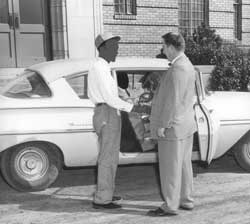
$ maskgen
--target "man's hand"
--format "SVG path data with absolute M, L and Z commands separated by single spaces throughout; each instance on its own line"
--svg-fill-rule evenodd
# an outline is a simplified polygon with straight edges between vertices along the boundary
M 142 113 L 143 111 L 143 107 L 139 105 L 134 105 L 131 111 L 131 112 L 138 113 Z
M 157 131 L 158 138 L 159 137 L 163 137 L 161 138 L 166 137 L 165 134 L 165 128 L 159 128 Z
M 142 113 L 146 114 L 150 114 L 151 112 L 151 107 L 147 105 L 134 105 L 134 107 L 133 107 L 131 112 L 134 113 L 138 113 L 142 114 Z

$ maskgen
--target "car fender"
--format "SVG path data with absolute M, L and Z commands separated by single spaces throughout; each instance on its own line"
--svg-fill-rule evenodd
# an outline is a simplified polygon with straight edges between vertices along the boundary
M 61 152 L 63 156 L 64 160 L 64 165 L 69 167 L 80 166 L 86 166 L 95 165 L 97 160 L 98 150 L 98 143 L 97 138 L 95 132 L 78 132 L 70 133 L 71 135 L 69 138 L 69 133 L 64 133 L 30 134 L 22 135 L 18 134 L 6 135 L 0 135 L 0 152 L 1 152 L 15 146 L 23 143 L 32 142 L 41 142 L 50 143 L 56 146 Z M 81 135 L 82 142 L 79 142 L 79 135 Z

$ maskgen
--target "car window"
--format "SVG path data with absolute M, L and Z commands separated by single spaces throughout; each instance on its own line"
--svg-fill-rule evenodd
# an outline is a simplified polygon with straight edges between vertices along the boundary
M 81 100 L 82 99 L 88 99 L 87 90 L 87 73 L 82 73 L 80 74 L 74 75 L 67 78 L 66 79 L 66 80 L 71 87 Z
M 7 97 L 16 98 L 38 98 L 49 97 L 51 96 L 51 92 L 49 88 L 41 76 L 37 73 L 33 71 L 27 71 L 21 75 L 16 79 L 9 84 L 5 89 L 2 94 Z
M 127 97 L 135 103 L 136 103 L 140 100 L 140 96 L 144 93 L 149 93 L 153 94 L 157 87 L 159 83 L 161 77 L 164 71 L 128 71 L 122 70 L 124 71 L 116 71 L 119 90 L 120 90 L 122 86 L 123 91 L 125 88 L 129 96 Z M 119 91 L 119 95 L 121 96 L 122 95 L 121 91 Z M 125 83 L 123 82 L 128 82 L 127 87 Z M 126 77 L 128 78 L 123 78 Z

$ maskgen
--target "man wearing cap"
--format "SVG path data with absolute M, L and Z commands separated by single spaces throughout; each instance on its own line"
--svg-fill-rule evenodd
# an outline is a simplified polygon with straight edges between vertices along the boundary
M 147 213 L 150 216 L 168 216 L 177 215 L 179 208 L 187 210 L 192 210 L 194 206 L 192 195 L 193 180 L 192 165 L 191 161 L 193 141 L 193 134 L 196 130 L 196 126 L 193 105 L 193 99 L 195 95 L 195 70 L 189 59 L 184 55 L 185 46 L 185 42 L 181 34 L 168 33 L 162 36 L 163 42 L 163 52 L 171 62 L 171 66 L 165 74 L 163 75 L 159 86 L 155 93 L 153 101 L 150 120 L 151 136 L 158 140 L 158 151 L 160 175 L 161 187 L 162 194 L 165 202 L 158 208 Z
M 120 38 L 119 36 L 114 36 L 110 33 L 104 33 L 98 35 L 95 40 L 95 45 L 99 53 L 99 56 L 90 69 L 88 77 L 88 95 L 90 99 L 95 105 L 93 120 L 93 125 L 97 135 L 99 143 L 98 168 L 97 186 L 93 202 L 93 208 L 115 209 L 122 207 L 116 202 L 121 200 L 121 197 L 113 195 L 115 187 L 115 179 L 116 171 L 119 160 L 119 156 L 121 128 L 121 124 L 120 111 L 130 112 L 136 110 L 136 106 L 120 99 L 118 95 L 118 88 L 115 79 L 112 77 L 109 63 L 115 61 L 118 51 L 119 46 L 118 45 Z

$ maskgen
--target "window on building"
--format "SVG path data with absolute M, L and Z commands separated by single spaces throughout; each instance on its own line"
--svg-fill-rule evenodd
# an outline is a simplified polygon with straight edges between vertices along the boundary
M 209 24 L 209 0 L 179 0 L 179 29 L 181 33 L 184 33 L 188 35 L 192 35 L 195 30 L 199 26 L 203 23 L 208 26 Z
M 242 38 L 242 1 L 240 0 L 235 0 L 234 3 L 234 35 L 236 39 L 241 40 Z
M 115 8 L 115 14 L 122 15 L 136 15 L 136 0 L 114 0 Z

